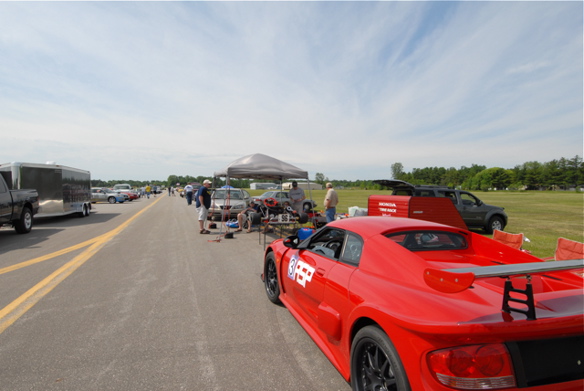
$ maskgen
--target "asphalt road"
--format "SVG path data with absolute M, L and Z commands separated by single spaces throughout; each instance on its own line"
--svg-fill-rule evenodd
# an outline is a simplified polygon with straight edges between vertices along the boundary
M 0 228 L 0 390 L 206 390 L 296 390 L 351 390 L 348 385 L 285 308 L 271 304 L 266 297 L 260 277 L 264 245 L 257 233 L 236 233 L 234 238 L 217 241 L 219 230 L 212 230 L 212 235 L 199 235 L 195 208 L 179 197 L 164 196 L 113 205 L 97 204 L 90 217 L 82 218 L 75 216 L 36 220 L 31 234 L 18 235 L 8 227 Z

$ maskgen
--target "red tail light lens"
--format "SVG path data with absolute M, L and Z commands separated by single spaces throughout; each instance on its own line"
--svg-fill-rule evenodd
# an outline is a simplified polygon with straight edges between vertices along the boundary
M 487 345 L 475 345 L 452 348 L 431 352 L 428 356 L 428 365 L 435 378 L 442 384 L 454 388 L 466 390 L 491 389 L 501 389 L 515 387 L 515 379 L 510 356 L 504 344 L 489 344 Z

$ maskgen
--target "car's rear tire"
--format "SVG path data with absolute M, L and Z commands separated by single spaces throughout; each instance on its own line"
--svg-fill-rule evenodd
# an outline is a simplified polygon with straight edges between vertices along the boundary
M 31 210 L 27 207 L 23 207 L 21 214 L 20 219 L 14 222 L 14 226 L 15 230 L 18 234 L 23 234 L 28 233 L 31 231 L 33 223 L 33 215 Z
M 383 330 L 376 326 L 367 326 L 358 331 L 352 343 L 351 350 L 351 386 L 353 391 L 379 390 L 400 391 L 411 391 L 408 379 L 398 354 L 395 348 L 388 337 Z
M 502 218 L 498 216 L 493 216 L 489 221 L 487 226 L 486 226 L 485 230 L 487 234 L 492 234 L 495 229 L 498 230 L 502 231 L 503 230 L 505 226 L 504 222 Z
M 268 298 L 272 303 L 277 304 L 281 303 L 279 298 L 280 292 L 277 270 L 274 253 L 270 251 L 267 255 L 265 259 L 264 274 L 264 283 L 266 291 Z

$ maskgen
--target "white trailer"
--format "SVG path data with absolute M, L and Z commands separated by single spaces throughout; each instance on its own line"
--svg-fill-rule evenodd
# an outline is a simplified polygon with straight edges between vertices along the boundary
M 55 164 L 44 164 L 13 162 L 11 163 L 0 164 L 0 171 L 4 172 L 5 179 L 11 189 L 36 189 L 39 196 L 39 211 L 34 217 L 46 217 L 61 216 L 71 214 L 77 214 L 82 217 L 89 216 L 91 209 L 91 180 L 89 171 Z

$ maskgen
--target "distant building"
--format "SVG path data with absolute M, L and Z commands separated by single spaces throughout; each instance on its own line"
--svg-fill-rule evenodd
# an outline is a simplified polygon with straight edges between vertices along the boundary
M 274 183 L 255 183 L 255 182 L 250 184 L 250 189 L 254 190 L 265 189 L 277 189 L 278 187 L 278 185 Z
M 298 182 L 298 187 L 303 189 L 306 190 L 322 190 L 323 186 L 319 184 L 315 183 L 304 183 Z M 287 182 L 282 184 L 282 190 L 290 190 L 292 187 L 292 182 Z

